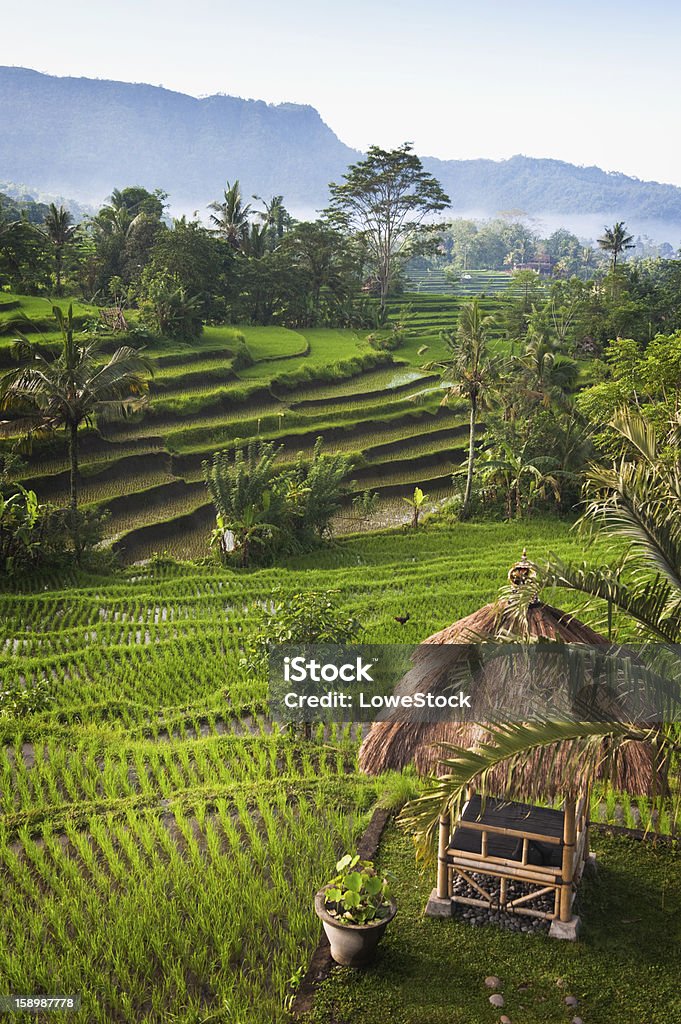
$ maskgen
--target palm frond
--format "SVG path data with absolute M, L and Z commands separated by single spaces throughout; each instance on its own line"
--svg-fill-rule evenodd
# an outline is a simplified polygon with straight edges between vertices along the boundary
M 423 794 L 406 806 L 400 816 L 400 823 L 415 835 L 420 855 L 427 858 L 432 855 L 440 815 L 448 813 L 454 818 L 458 816 L 468 789 L 473 783 L 483 798 L 493 790 L 495 796 L 510 800 L 517 799 L 535 801 L 546 794 L 546 779 L 560 777 L 562 795 L 575 795 L 584 787 L 584 780 L 599 775 L 602 779 L 617 775 L 617 763 L 624 745 L 632 742 L 645 743 L 656 738 L 652 731 L 638 729 L 628 723 L 588 723 L 539 720 L 528 723 L 509 723 L 490 726 L 490 740 L 470 750 L 443 744 L 442 775 L 430 779 Z

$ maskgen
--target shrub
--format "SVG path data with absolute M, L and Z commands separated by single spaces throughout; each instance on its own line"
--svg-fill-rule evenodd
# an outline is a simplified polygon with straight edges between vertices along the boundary
M 287 593 L 277 587 L 272 594 L 273 604 L 270 611 L 257 607 L 255 628 L 247 640 L 243 662 L 249 671 L 259 674 L 266 674 L 269 654 L 274 647 L 286 644 L 302 644 L 315 643 L 336 645 L 356 642 L 362 628 L 356 619 L 342 615 L 337 605 L 337 591 L 314 591 Z
M 43 680 L 38 680 L 28 687 L 24 687 L 14 684 L 0 690 L 0 719 L 18 719 L 30 714 L 44 710 L 48 707 L 52 699 L 48 692 L 47 683 Z
M 140 304 L 141 315 L 145 326 L 165 336 L 175 338 L 198 338 L 203 331 L 202 316 L 202 304 L 199 296 L 189 296 L 178 279 L 164 274 L 151 277 L 145 281 L 146 297 Z
M 218 549 L 223 562 L 238 561 L 243 568 L 248 565 L 254 552 L 267 556 L 308 549 L 318 542 L 329 529 L 331 518 L 341 505 L 344 480 L 352 466 L 352 458 L 344 455 L 323 456 L 321 436 L 315 443 L 312 460 L 306 463 L 301 456 L 293 469 L 277 471 L 275 464 L 283 448 L 270 442 L 252 441 L 247 446 L 216 452 L 212 461 L 203 463 L 205 480 L 216 510 L 216 524 L 210 544 Z
M 0 569 L 9 576 L 50 566 L 62 565 L 71 560 L 74 553 L 73 538 L 78 533 L 80 552 L 90 552 L 102 541 L 104 524 L 109 513 L 91 509 L 77 512 L 77 525 L 73 520 L 73 511 L 69 508 L 56 508 L 53 504 L 40 504 L 34 491 L 19 486 L 16 491 L 8 495 L 0 494 Z

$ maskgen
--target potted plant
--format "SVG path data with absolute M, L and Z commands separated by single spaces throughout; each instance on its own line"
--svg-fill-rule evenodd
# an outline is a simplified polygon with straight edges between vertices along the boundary
M 336 865 L 337 875 L 316 893 L 315 910 L 321 921 L 330 944 L 331 956 L 337 963 L 352 967 L 362 967 L 373 961 L 378 943 L 397 910 L 396 902 L 389 894 L 387 880 L 376 871 L 372 862 L 347 854 Z

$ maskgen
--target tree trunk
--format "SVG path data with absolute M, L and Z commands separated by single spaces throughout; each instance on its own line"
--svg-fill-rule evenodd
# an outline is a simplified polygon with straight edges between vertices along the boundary
M 477 397 L 472 395 L 471 402 L 469 433 L 469 449 L 468 456 L 467 477 L 462 512 L 463 516 L 468 516 L 471 499 L 475 452 L 476 413 L 477 411 Z
M 55 255 L 56 286 L 56 294 L 61 296 L 62 261 L 62 254 L 59 248 L 57 249 Z
M 80 537 L 78 518 L 78 474 L 79 470 L 78 461 L 78 425 L 75 421 L 69 425 L 70 486 L 70 497 L 71 525 L 76 561 L 79 565 L 81 556 Z
M 381 313 L 384 313 L 386 306 L 389 287 L 389 277 L 383 273 L 381 273 L 379 278 L 380 298 L 380 307 Z

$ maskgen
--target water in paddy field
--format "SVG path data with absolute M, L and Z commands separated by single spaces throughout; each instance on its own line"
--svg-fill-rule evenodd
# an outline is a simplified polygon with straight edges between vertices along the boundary
M 423 373 L 418 371 L 405 368 L 396 372 L 386 385 L 386 389 L 392 389 L 417 381 L 423 377 Z

